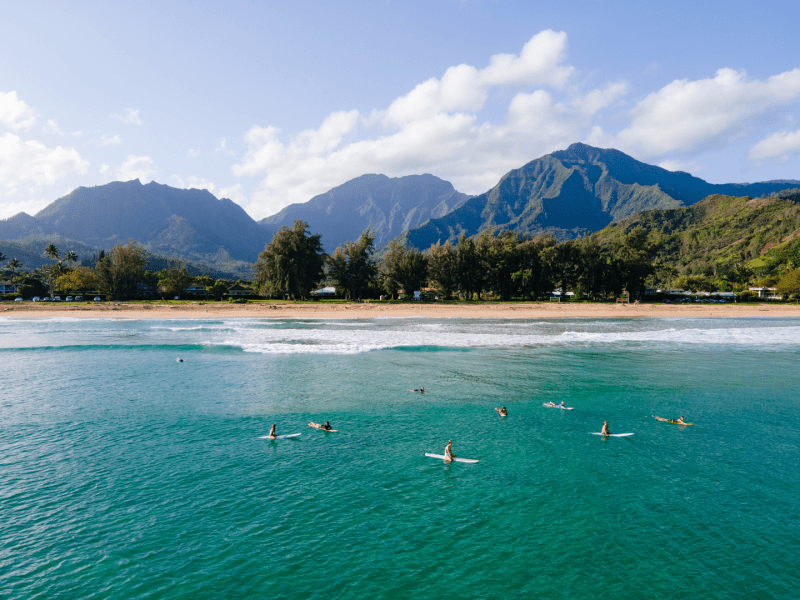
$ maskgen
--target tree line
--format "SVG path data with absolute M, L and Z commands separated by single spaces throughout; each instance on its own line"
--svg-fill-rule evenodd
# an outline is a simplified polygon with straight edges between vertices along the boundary
M 647 280 L 657 273 L 655 258 L 658 248 L 639 227 L 611 244 L 601 245 L 592 238 L 559 242 L 551 235 L 522 235 L 507 231 L 488 230 L 468 239 L 463 233 L 457 243 L 434 244 L 423 252 L 392 240 L 380 261 L 374 257 L 374 236 L 368 228 L 355 242 L 347 242 L 328 255 L 322 250 L 321 235 L 309 233 L 307 223 L 297 220 L 292 227 L 284 226 L 276 233 L 255 264 L 257 287 L 262 295 L 307 298 L 315 287 L 324 284 L 334 285 L 338 295 L 352 299 L 373 298 L 385 294 L 393 298 L 402 290 L 407 294 L 425 288 L 434 288 L 445 300 L 457 295 L 470 299 L 483 299 L 489 294 L 502 300 L 514 298 L 536 299 L 550 296 L 555 289 L 570 290 L 593 299 L 616 297 L 626 291 L 632 299 L 643 296 Z

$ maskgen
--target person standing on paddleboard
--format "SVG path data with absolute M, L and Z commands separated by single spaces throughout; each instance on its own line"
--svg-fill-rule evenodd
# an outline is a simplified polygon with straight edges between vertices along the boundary
M 608 425 L 608 421 L 604 421 L 604 422 L 603 426 L 601 430 L 601 434 L 605 436 L 611 435 Z
M 446 446 L 444 451 L 445 461 L 452 461 L 455 457 L 455 456 L 452 451 L 452 442 L 453 441 L 449 440 Z

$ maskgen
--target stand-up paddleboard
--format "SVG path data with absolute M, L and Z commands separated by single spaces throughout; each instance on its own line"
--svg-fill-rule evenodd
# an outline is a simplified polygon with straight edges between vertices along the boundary
M 543 403 L 543 406 L 546 407 L 559 408 L 563 410 L 572 410 L 575 408 L 573 407 L 565 407 L 557 404 L 549 403 Z
M 339 430 L 330 429 L 326 429 L 320 424 L 315 423 L 311 421 L 308 425 L 313 428 L 323 431 L 328 432 L 339 432 Z
M 693 425 L 693 423 L 685 422 L 681 422 L 674 419 L 668 419 L 656 416 L 654 418 L 659 421 L 664 422 L 681 425 Z
M 610 434 L 604 434 L 601 432 L 591 432 L 592 435 L 595 435 L 607 437 L 626 437 L 634 435 L 634 433 L 630 433 Z
M 455 462 L 470 463 L 477 463 L 480 461 L 476 459 L 468 459 L 457 457 L 455 457 L 451 460 Z M 425 456 L 442 460 L 446 460 L 446 456 L 430 453 L 425 453 Z
M 272 437 L 268 435 L 266 436 L 260 436 L 259 439 L 267 439 L 274 440 L 291 438 L 298 437 L 302 434 L 300 433 L 296 433 L 294 434 L 280 435 Z

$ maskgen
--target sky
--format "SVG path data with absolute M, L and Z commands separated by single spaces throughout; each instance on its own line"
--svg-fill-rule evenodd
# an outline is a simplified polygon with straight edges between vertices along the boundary
M 516 0 L 191 1 L 140 0 L 136 2 L 4 0 L 0 18 L 0 220 L 24 211 L 31 215 L 74 189 L 133 179 L 184 188 L 203 188 L 237 203 L 258 220 L 369 172 L 396 177 L 427 172 L 450 181 L 462 193 L 479 194 L 493 187 L 504 173 L 575 142 L 622 150 L 639 160 L 673 170 L 684 170 L 713 183 L 800 179 L 800 49 L 794 32 L 800 19 L 800 1 L 641 2 L 594 0 L 552 3 Z

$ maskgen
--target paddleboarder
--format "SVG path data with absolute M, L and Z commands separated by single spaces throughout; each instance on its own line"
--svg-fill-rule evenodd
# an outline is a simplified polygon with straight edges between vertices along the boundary
M 453 460 L 455 456 L 452 451 L 452 442 L 453 441 L 449 440 L 446 446 L 444 451 L 445 461 L 449 462 Z

